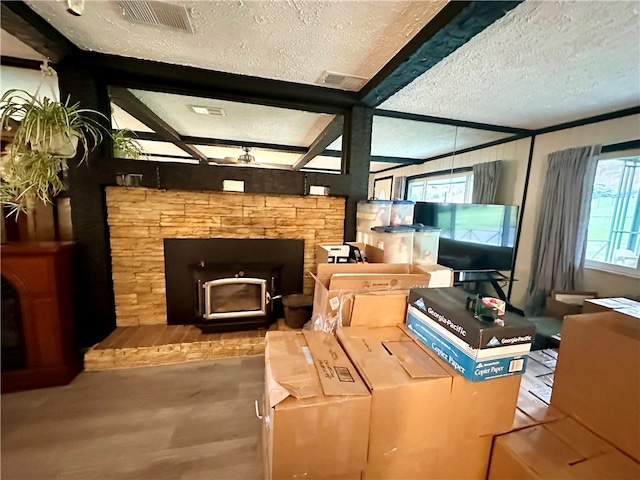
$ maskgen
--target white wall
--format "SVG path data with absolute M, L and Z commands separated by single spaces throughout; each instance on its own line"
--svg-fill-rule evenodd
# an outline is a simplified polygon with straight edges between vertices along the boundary
M 503 166 L 500 184 L 500 190 L 497 195 L 496 204 L 521 205 L 530 144 L 529 137 L 519 140 L 462 154 L 458 154 L 419 165 L 413 165 L 386 172 L 370 175 L 369 182 L 369 197 L 373 196 L 373 187 L 375 179 L 390 176 L 412 176 L 425 173 L 445 171 L 458 168 L 469 167 L 478 163 L 484 163 L 499 160 L 503 160 Z
M 604 145 L 640 139 L 640 114 L 545 134 L 536 137 L 535 142 L 521 234 L 513 277 L 518 280 L 513 286 L 511 302 L 522 309 L 526 301 L 526 294 L 531 268 L 531 261 L 543 185 L 546 172 L 547 156 L 553 152 L 575 147 L 598 144 Z M 613 274 L 595 270 L 585 270 L 584 289 L 597 291 L 601 296 L 637 296 L 640 292 L 640 280 L 627 276 Z

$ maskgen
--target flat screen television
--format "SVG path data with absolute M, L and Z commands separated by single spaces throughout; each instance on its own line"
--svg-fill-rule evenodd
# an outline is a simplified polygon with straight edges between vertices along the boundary
M 415 223 L 441 228 L 438 256 L 438 263 L 458 271 L 482 271 L 495 270 L 506 271 L 512 269 L 518 212 L 518 206 L 506 205 L 461 204 L 426 202 L 416 202 L 414 217 Z

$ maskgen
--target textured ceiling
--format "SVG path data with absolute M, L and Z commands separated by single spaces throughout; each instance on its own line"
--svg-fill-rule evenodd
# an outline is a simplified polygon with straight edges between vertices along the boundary
M 575 2 L 525 1 L 384 103 L 380 108 L 479 122 L 527 128 L 538 128 L 640 105 L 640 1 L 579 1 Z
M 66 12 L 66 2 L 42 1 L 26 1 L 28 5 L 81 49 L 253 76 L 310 84 L 317 83 L 325 70 L 369 78 L 379 71 L 407 42 L 428 23 L 447 2 L 443 1 L 403 1 L 397 0 L 375 1 L 303 1 L 281 0 L 237 1 L 193 1 L 171 0 L 173 4 L 185 5 L 191 12 L 195 34 L 172 30 L 166 27 L 137 24 L 125 20 L 116 1 L 86 1 L 83 16 L 75 17 Z
M 374 116 L 371 151 L 372 155 L 424 159 L 438 155 L 460 150 L 507 137 L 512 134 L 439 124 L 414 121 L 378 116 Z
M 130 90 L 133 94 L 155 113 L 183 136 L 190 136 L 229 139 L 241 141 L 282 144 L 296 146 L 309 146 L 329 122 L 333 119 L 333 115 L 306 112 L 281 108 L 171 94 L 138 90 Z M 221 108 L 224 112 L 225 116 L 204 115 L 195 113 L 189 106 L 199 106 Z

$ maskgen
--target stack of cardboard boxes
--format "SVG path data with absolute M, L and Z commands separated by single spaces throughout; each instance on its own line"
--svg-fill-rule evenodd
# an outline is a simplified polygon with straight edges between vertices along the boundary
M 428 272 L 410 265 L 364 264 L 319 264 L 313 315 L 339 315 L 342 320 L 335 336 L 321 332 L 268 332 L 263 413 L 266 477 L 272 479 L 462 479 L 624 478 L 640 478 L 640 427 L 640 322 L 617 318 L 618 314 L 566 316 L 561 349 L 529 352 L 534 330 L 525 320 L 507 315 L 497 325 L 478 321 L 464 307 L 464 294 L 452 288 L 420 288 L 408 290 L 410 286 L 450 287 L 449 269 L 435 265 Z
M 521 478 L 532 479 L 566 478 L 571 479 L 640 479 L 640 368 L 640 323 L 637 318 L 618 312 L 609 311 L 605 313 L 565 316 L 560 348 L 555 372 L 548 372 L 535 368 L 542 375 L 525 374 L 522 379 L 521 397 L 518 402 L 519 410 L 522 404 L 537 419 L 530 425 L 531 416 L 516 415 L 513 432 L 497 437 L 494 442 L 489 478 L 493 480 Z M 553 351 L 535 352 L 541 361 L 540 366 L 551 367 L 553 362 L 548 359 Z

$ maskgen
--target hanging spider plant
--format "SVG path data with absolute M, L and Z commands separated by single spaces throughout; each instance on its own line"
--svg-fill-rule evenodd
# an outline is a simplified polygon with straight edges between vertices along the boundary
M 106 118 L 102 113 L 92 110 L 79 108 L 79 103 L 69 105 L 69 99 L 63 103 L 45 97 L 40 99 L 23 90 L 13 89 L 6 92 L 0 100 L 0 124 L 3 129 L 10 124 L 10 117 L 21 122 L 16 130 L 13 142 L 26 149 L 41 151 L 63 158 L 70 158 L 76 156 L 76 143 L 81 143 L 83 147 L 80 163 L 86 160 L 89 152 L 102 141 L 104 128 L 94 116 Z
M 114 130 L 111 134 L 113 142 L 113 155 L 117 158 L 127 158 L 132 159 L 147 158 L 147 154 L 142 146 L 134 137 L 136 134 L 127 128 L 123 129 Z
M 3 133 L 11 129 L 12 139 L 2 156 L 0 191 L 0 202 L 12 206 L 11 213 L 25 212 L 38 199 L 46 203 L 52 203 L 52 199 L 64 189 L 60 174 L 65 165 L 65 159 L 77 156 L 78 143 L 82 146 L 79 163 L 86 161 L 89 152 L 103 140 L 103 132 L 108 132 L 99 121 L 100 117 L 107 119 L 102 113 L 92 110 L 79 108 L 79 103 L 70 105 L 68 100 L 63 103 L 45 97 L 40 99 L 23 90 L 13 89 L 6 92 L 0 99 L 0 126 Z

